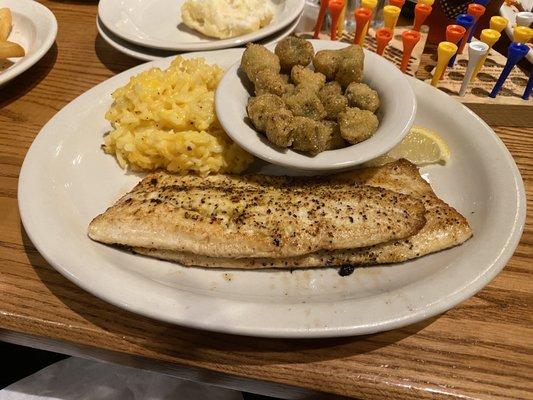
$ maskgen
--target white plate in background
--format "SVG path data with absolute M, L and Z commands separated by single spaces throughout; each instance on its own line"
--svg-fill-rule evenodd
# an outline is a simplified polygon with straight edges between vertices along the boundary
M 208 37 L 185 26 L 181 21 L 181 7 L 185 0 L 101 0 L 98 9 L 98 14 L 106 28 L 116 35 L 129 42 L 137 45 L 165 50 L 182 51 L 201 51 L 241 46 L 249 42 L 254 42 L 264 38 L 284 29 L 301 15 L 305 4 L 305 0 L 271 0 L 274 4 L 274 16 L 270 24 L 253 33 L 227 39 L 220 39 Z
M 50 10 L 36 1 L 28 0 L 0 0 L 0 8 L 8 7 L 11 11 L 13 20 L 13 28 L 7 40 L 17 43 L 23 47 L 26 53 L 24 57 L 16 58 L 12 58 L 7 60 L 0 60 L 0 85 L 4 84 L 22 73 L 28 69 L 41 59 L 47 52 L 54 42 L 57 34 L 57 22 L 55 17 Z
M 174 51 L 162 50 L 145 47 L 133 44 L 117 36 L 107 29 L 101 21 L 99 17 L 97 17 L 96 23 L 99 34 L 108 44 L 120 52 L 140 60 L 147 61 L 151 61 L 171 56 L 179 53 Z M 291 23 L 288 27 L 274 34 L 256 42 L 260 44 L 267 45 L 274 44 L 288 36 L 294 31 L 302 16 L 301 16 Z
M 282 271 L 226 270 L 183 267 L 177 264 L 136 255 L 91 241 L 87 236 L 88 223 L 134 186 L 141 177 L 121 170 L 114 158 L 101 150 L 103 135 L 111 126 L 103 117 L 112 102 L 111 93 L 128 82 L 131 77 L 154 66 L 167 68 L 170 58 L 140 65 L 113 77 L 89 90 L 58 112 L 43 128 L 27 153 L 19 178 L 18 198 L 22 221 L 31 240 L 49 263 L 70 280 L 91 293 L 124 309 L 157 319 L 185 326 L 229 333 L 273 337 L 311 338 L 367 334 L 412 324 L 446 311 L 479 291 L 499 273 L 512 255 L 519 241 L 525 220 L 525 197 L 523 183 L 513 158 L 497 135 L 475 114 L 443 92 L 413 78 L 409 81 L 419 101 L 415 123 L 439 132 L 451 149 L 451 159 L 446 166 L 435 165 L 421 168 L 422 176 L 432 184 L 437 195 L 457 209 L 467 218 L 473 230 L 473 238 L 460 246 L 404 263 L 360 268 L 348 277 L 341 277 L 335 268 Z M 242 48 L 191 54 L 228 68 L 241 57 Z M 288 172 L 269 164 L 264 172 Z

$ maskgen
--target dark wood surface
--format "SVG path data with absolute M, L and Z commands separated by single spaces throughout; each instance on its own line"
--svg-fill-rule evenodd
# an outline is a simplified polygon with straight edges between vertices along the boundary
M 442 315 L 402 329 L 361 337 L 321 340 L 275 340 L 239 337 L 181 328 L 142 317 L 114 307 L 83 291 L 55 271 L 35 250 L 21 225 L 17 204 L 18 174 L 27 149 L 43 125 L 66 104 L 98 83 L 140 62 L 114 51 L 97 35 L 95 24 L 97 5 L 94 1 L 49 1 L 41 1 L 53 11 L 59 21 L 59 31 L 56 44 L 38 64 L 0 90 L 0 339 L 69 354 L 148 368 L 203 382 L 288 398 L 310 398 L 319 393 L 334 398 L 345 396 L 367 399 L 459 398 L 464 399 L 531 399 L 533 391 L 532 324 L 533 285 L 532 272 L 533 238 L 533 209 L 529 200 L 525 231 L 517 251 L 502 273 L 477 295 Z M 513 154 L 524 179 L 528 200 L 533 197 L 533 116 L 529 128 L 493 127 Z

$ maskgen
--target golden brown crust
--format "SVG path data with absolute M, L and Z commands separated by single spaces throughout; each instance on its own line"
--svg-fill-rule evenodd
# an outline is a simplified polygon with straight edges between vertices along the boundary
M 260 175 L 228 176 L 221 175 L 204 178 L 193 176 L 177 176 L 160 172 L 149 176 L 104 213 L 93 220 L 89 227 L 89 236 L 96 241 L 127 246 L 190 253 L 211 257 L 239 258 L 248 257 L 293 257 L 325 249 L 330 250 L 363 247 L 411 236 L 425 225 L 424 206 L 418 199 L 377 187 L 354 185 L 353 181 L 339 181 L 334 177 L 305 178 L 271 177 Z
M 430 185 L 421 177 L 416 166 L 405 160 L 400 160 L 382 167 L 354 171 L 337 175 L 333 180 L 341 182 L 354 182 L 361 184 L 374 185 L 418 197 L 423 201 L 426 212 L 427 223 L 418 233 L 408 238 L 361 249 L 352 249 L 329 251 L 322 251 L 297 257 L 279 258 L 245 258 L 239 259 L 206 257 L 188 253 L 139 248 L 132 249 L 138 253 L 162 259 L 176 261 L 186 265 L 193 265 L 214 268 L 233 268 L 248 269 L 271 268 L 302 268 L 347 265 L 378 264 L 402 262 L 461 244 L 472 236 L 472 232 L 465 218 L 454 209 L 438 198 L 433 192 Z

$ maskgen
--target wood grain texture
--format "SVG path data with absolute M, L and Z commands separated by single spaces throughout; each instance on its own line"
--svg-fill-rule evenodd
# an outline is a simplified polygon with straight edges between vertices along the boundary
M 249 391 L 255 380 L 341 396 L 369 399 L 412 399 L 435 398 L 488 399 L 532 399 L 533 332 L 532 328 L 533 282 L 532 276 L 533 230 L 533 116 L 529 128 L 493 127 L 513 154 L 523 176 L 529 202 L 525 231 L 517 251 L 503 272 L 477 295 L 441 316 L 402 329 L 361 337 L 321 340 L 275 340 L 248 338 L 196 331 L 158 322 L 124 311 L 102 301 L 78 288 L 52 269 L 34 248 L 21 226 L 16 197 L 19 171 L 26 151 L 40 129 L 53 115 L 70 101 L 96 84 L 138 63 L 107 46 L 97 35 L 95 25 L 96 1 L 41 1 L 53 11 L 60 23 L 57 43 L 40 63 L 0 90 L 0 328 L 9 333 L 12 341 L 17 333 L 57 343 L 56 351 L 61 351 L 61 342 L 67 348 L 93 349 L 95 354 L 121 354 L 143 365 L 142 360 L 149 360 L 152 365 L 174 366 L 196 372 L 188 378 L 202 380 L 202 371 L 245 382 Z M 287 397 L 302 398 L 287 392 Z

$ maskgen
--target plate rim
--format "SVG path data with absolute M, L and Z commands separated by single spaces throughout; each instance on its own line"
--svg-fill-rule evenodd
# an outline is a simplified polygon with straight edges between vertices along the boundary
M 33 54 L 24 57 L 14 65 L 0 74 L 0 85 L 7 83 L 21 74 L 37 63 L 50 49 L 56 40 L 58 29 L 57 19 L 50 9 L 38 2 L 30 0 L 18 0 L 14 1 L 6 0 L 6 4 L 2 4 L 16 12 L 23 14 L 33 22 L 32 18 L 26 14 L 14 9 L 19 8 L 32 7 L 42 13 L 42 14 L 47 20 L 50 31 L 39 48 Z
M 525 190 L 519 170 L 510 153 L 502 141 L 485 122 L 470 110 L 453 99 L 449 100 L 460 105 L 468 114 L 482 124 L 487 131 L 493 133 L 494 145 L 498 147 L 514 178 L 513 185 L 516 190 L 516 210 L 513 224 L 504 247 L 497 257 L 474 279 L 462 285 L 459 290 L 440 298 L 429 307 L 405 314 L 401 317 L 369 325 L 346 325 L 342 327 L 294 328 L 286 329 L 243 326 L 238 327 L 225 325 L 224 323 L 185 318 L 181 315 L 169 315 L 161 310 L 139 307 L 120 298 L 113 293 L 102 293 L 97 284 L 82 281 L 65 266 L 58 263 L 42 245 L 42 239 L 35 236 L 32 226 L 30 204 L 35 201 L 35 197 L 29 197 L 28 191 L 32 177 L 29 165 L 34 162 L 35 155 L 47 135 L 46 130 L 61 113 L 68 112 L 68 108 L 77 100 L 86 96 L 93 88 L 81 95 L 66 106 L 44 126 L 33 142 L 24 160 L 19 177 L 18 190 L 18 204 L 23 225 L 31 241 L 42 256 L 58 271 L 81 288 L 106 301 L 119 307 L 148 317 L 182 326 L 224 333 L 266 337 L 287 338 L 317 338 L 351 336 L 371 333 L 398 328 L 439 314 L 453 307 L 478 292 L 502 270 L 512 256 L 519 242 L 524 226 L 526 214 L 525 203 Z M 411 83 L 440 96 L 447 96 L 440 91 L 413 78 L 409 78 Z M 243 301 L 221 298 L 215 300 L 224 305 L 242 305 Z M 132 68 L 136 72 L 147 67 L 154 63 L 148 63 Z M 274 309 L 278 304 L 269 304 Z M 176 289 L 171 289 L 175 292 L 183 293 Z M 343 305 L 341 300 L 335 305 Z M 193 298 L 198 295 L 189 293 Z M 164 299 L 169 303 L 172 299 Z M 132 72 L 128 70 L 121 74 Z
M 117 0 L 100 0 L 97 14 L 106 28 L 113 33 L 122 39 L 139 46 L 162 50 L 172 51 L 187 52 L 215 50 L 241 46 L 249 42 L 255 42 L 272 35 L 286 28 L 297 18 L 302 14 L 305 6 L 305 0 L 291 0 L 299 3 L 298 7 L 280 24 L 275 27 L 268 25 L 254 32 L 232 38 L 224 39 L 214 39 L 208 42 L 190 42 L 176 43 L 173 45 L 165 45 L 155 40 L 132 38 L 125 32 L 119 29 L 114 28 L 109 16 L 105 10 L 108 3 L 114 2 Z

